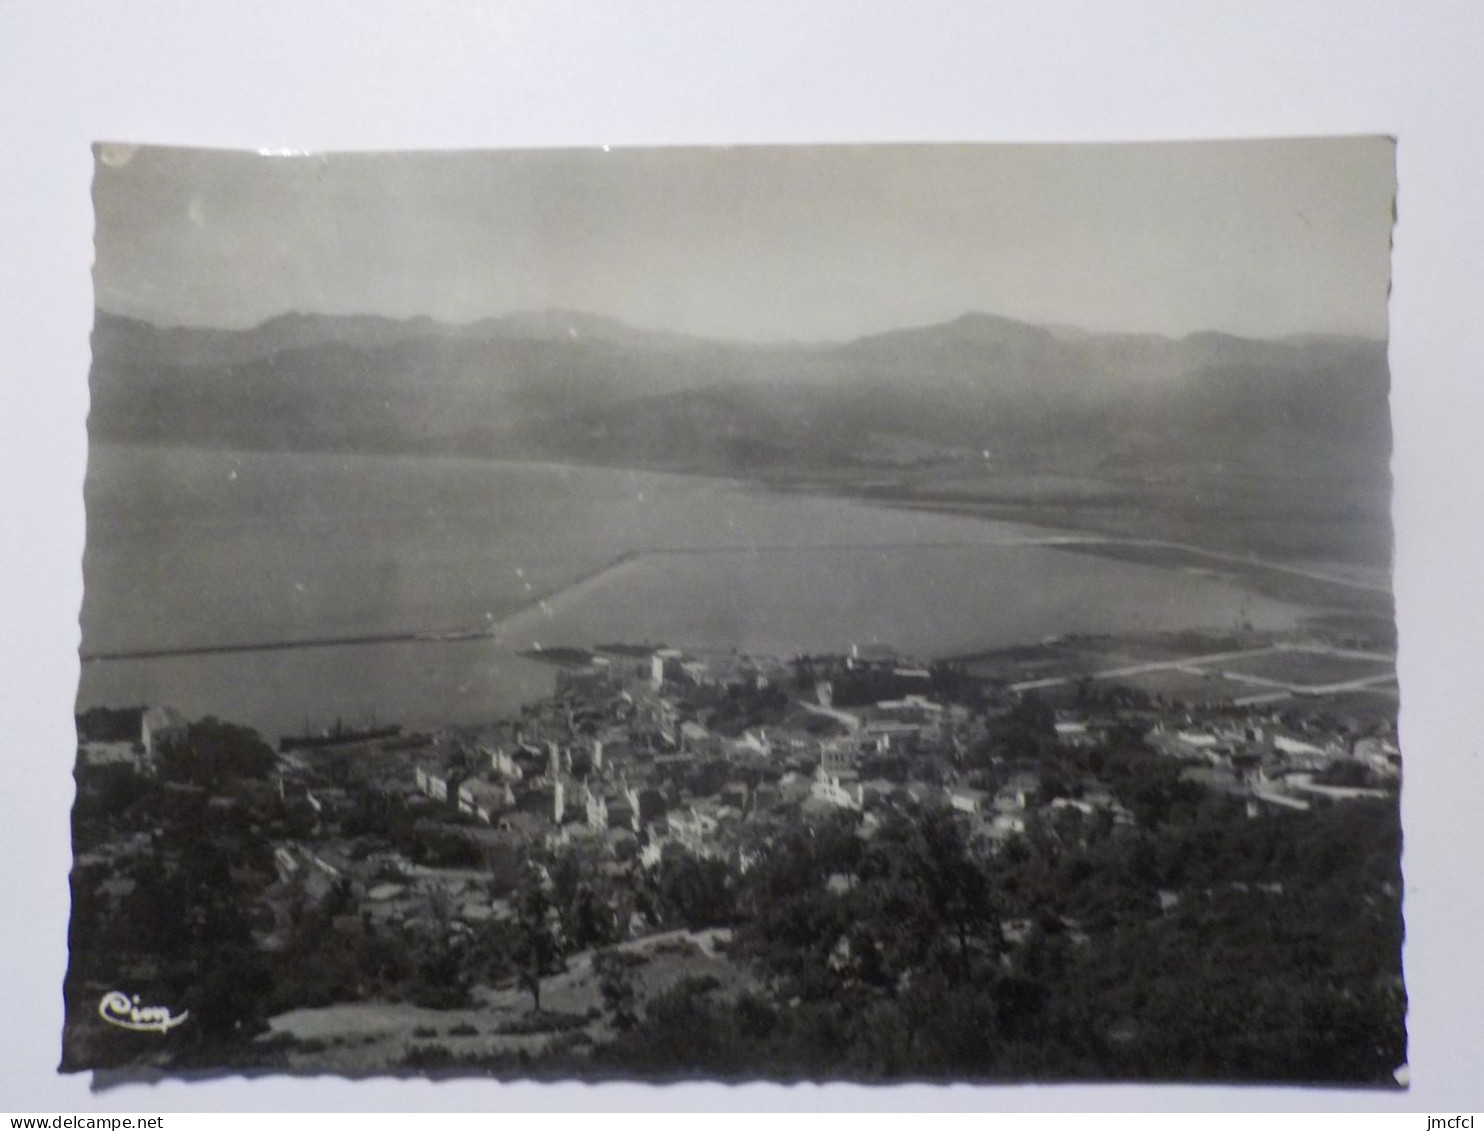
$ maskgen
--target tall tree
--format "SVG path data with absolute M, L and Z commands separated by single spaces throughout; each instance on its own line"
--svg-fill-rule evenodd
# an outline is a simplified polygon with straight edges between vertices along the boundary
M 517 930 L 512 956 L 519 982 L 532 996 L 534 1012 L 540 1012 L 541 980 L 561 970 L 559 944 L 553 906 L 539 873 L 533 868 L 527 870 L 515 898 L 515 921 Z
M 612 948 L 595 952 L 592 962 L 593 970 L 597 974 L 601 991 L 610 1021 L 619 1032 L 627 1032 L 637 1023 L 636 996 L 633 975 L 623 954 Z

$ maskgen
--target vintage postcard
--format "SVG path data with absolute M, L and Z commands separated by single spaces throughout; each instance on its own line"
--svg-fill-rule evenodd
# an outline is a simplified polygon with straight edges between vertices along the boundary
M 70 940 L 62 1071 L 452 1074 L 544 1079 L 1193 1082 L 1400 1087 L 1407 1083 L 1387 346 L 1395 146 L 1384 137 L 1121 145 L 912 145 L 282 155 L 100 144 L 95 151 L 96 265 Z

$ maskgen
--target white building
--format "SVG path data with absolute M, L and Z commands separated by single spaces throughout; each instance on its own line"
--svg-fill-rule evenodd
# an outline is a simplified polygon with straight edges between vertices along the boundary
M 827 768 L 823 763 L 817 772 L 810 791 L 813 797 L 837 807 L 859 811 L 864 808 L 864 789 L 855 770 Z
M 457 796 L 460 811 L 488 824 L 494 824 L 500 814 L 514 805 L 514 797 L 509 785 L 500 785 L 472 778 L 459 785 Z
M 523 769 L 510 752 L 502 747 L 494 748 L 481 748 L 481 752 L 487 757 L 492 771 L 501 778 L 515 782 L 521 781 L 524 775 Z
M 954 810 L 970 814 L 978 814 L 984 811 L 989 807 L 991 799 L 989 794 L 984 791 L 968 787 L 954 787 L 949 792 L 949 803 Z
M 147 756 L 154 758 L 167 746 L 186 740 L 188 723 L 174 708 L 167 706 L 153 706 L 144 711 L 141 723 L 141 740 Z

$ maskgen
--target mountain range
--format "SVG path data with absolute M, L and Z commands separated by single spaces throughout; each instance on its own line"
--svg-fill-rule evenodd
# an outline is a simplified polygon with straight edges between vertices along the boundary
M 989 458 L 997 467 L 1166 477 L 1194 470 L 1272 476 L 1384 479 L 1390 454 L 1389 377 L 1384 342 L 1321 336 L 1263 341 L 1210 332 L 1175 338 L 1033 325 L 984 314 L 837 343 L 754 344 L 642 330 L 590 314 L 556 311 L 515 314 L 464 325 L 364 316 L 285 315 L 242 330 L 162 327 L 99 310 L 93 334 L 91 435 L 97 440 L 316 451 L 343 450 L 551 459 L 757 474 L 806 470 L 928 466 Z

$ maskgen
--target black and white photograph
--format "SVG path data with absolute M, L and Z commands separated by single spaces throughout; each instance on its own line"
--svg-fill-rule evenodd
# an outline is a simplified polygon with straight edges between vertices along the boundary
M 1402 867 L 1387 309 L 1397 182 L 1392 138 L 1346 137 L 1108 144 L 902 144 L 274 153 L 101 142 L 94 149 L 95 264 L 68 949 L 60 1071 L 140 1079 L 245 1073 L 520 1080 L 1195 1083 L 1403 1089 L 1409 1084 Z

